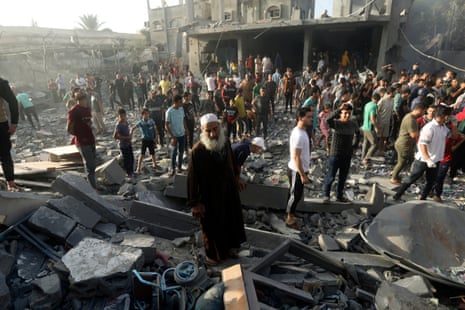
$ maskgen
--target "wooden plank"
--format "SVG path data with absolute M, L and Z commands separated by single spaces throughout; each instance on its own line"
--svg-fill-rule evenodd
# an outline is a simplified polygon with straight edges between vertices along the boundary
M 42 160 L 47 160 L 55 162 L 58 161 L 65 161 L 63 160 L 72 161 L 80 161 L 81 157 L 79 151 L 75 145 L 66 145 L 68 146 L 63 146 L 52 148 L 43 149 L 41 154 L 40 157 Z
M 226 310 L 237 310 L 235 309 L 248 310 L 249 308 L 247 298 L 247 294 L 245 288 L 243 276 L 242 269 L 240 264 L 236 264 L 222 271 L 222 277 L 224 284 L 224 292 L 223 299 Z

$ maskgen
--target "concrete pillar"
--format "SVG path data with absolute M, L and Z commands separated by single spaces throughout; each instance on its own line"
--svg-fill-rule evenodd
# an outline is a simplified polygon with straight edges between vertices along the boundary
M 244 63 L 243 63 L 245 66 L 245 61 L 243 53 L 243 42 L 242 38 L 238 38 L 237 41 L 237 60 L 243 60 Z
M 224 0 L 219 0 L 219 6 L 218 4 L 219 12 L 219 20 L 220 22 L 224 21 Z
M 194 7 L 193 0 L 186 0 L 187 14 L 188 19 L 188 23 L 192 23 L 194 20 Z
M 383 26 L 383 27 L 380 41 L 378 54 L 377 65 L 376 67 L 378 70 L 385 64 L 386 52 L 388 49 L 389 29 L 389 25 L 388 25 Z
M 188 60 L 189 64 L 189 68 L 194 74 L 194 76 L 200 76 L 201 73 L 200 68 L 200 46 L 199 41 L 197 38 L 189 37 L 188 40 L 189 47 Z
M 302 68 L 306 68 L 304 67 L 309 64 L 309 59 L 311 47 L 313 32 L 313 31 L 314 30 L 306 28 L 304 32 L 304 40 L 303 55 L 303 59 Z

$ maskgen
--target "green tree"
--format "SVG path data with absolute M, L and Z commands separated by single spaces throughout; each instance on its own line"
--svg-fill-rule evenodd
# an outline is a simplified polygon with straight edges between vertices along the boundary
M 81 16 L 79 16 L 80 22 L 78 23 L 81 28 L 85 30 L 89 30 L 98 31 L 100 27 L 105 23 L 103 22 L 99 22 L 98 17 L 97 15 L 89 14 L 85 14 Z

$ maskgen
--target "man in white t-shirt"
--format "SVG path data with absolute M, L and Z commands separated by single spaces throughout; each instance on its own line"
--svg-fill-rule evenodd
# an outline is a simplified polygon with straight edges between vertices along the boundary
M 439 105 L 433 120 L 426 124 L 421 130 L 418 142 L 418 150 L 415 155 L 415 159 L 411 167 L 411 171 L 407 181 L 402 183 L 393 197 L 394 200 L 399 201 L 403 193 L 426 172 L 426 183 L 419 197 L 420 200 L 426 200 L 435 182 L 437 173 L 437 167 L 439 163 L 443 158 L 445 149 L 446 139 L 450 133 L 450 131 L 446 124 L 452 111 L 448 106 Z
M 304 185 L 310 182 L 310 181 L 307 175 L 310 164 L 310 146 L 309 137 L 305 128 L 312 126 L 313 109 L 309 108 L 299 108 L 297 112 L 297 124 L 292 131 L 289 142 L 290 156 L 290 160 L 288 164 L 288 175 L 290 186 L 286 211 L 287 213 L 286 225 L 292 228 L 299 229 L 299 226 L 296 221 L 295 216 L 296 208 L 303 195 Z

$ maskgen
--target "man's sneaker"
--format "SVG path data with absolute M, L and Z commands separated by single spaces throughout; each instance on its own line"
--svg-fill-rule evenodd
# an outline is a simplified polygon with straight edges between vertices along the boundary
M 344 197 L 339 197 L 341 198 L 337 198 L 336 201 L 340 203 L 351 203 L 353 202 L 348 199 Z
M 434 196 L 433 199 L 435 202 L 442 203 L 443 202 L 441 198 L 442 197 L 436 196 Z
M 391 198 L 397 203 L 402 203 L 406 201 L 400 198 L 402 197 L 396 194 Z
M 330 202 L 330 197 L 326 196 L 324 197 L 323 198 L 322 203 L 327 204 Z

